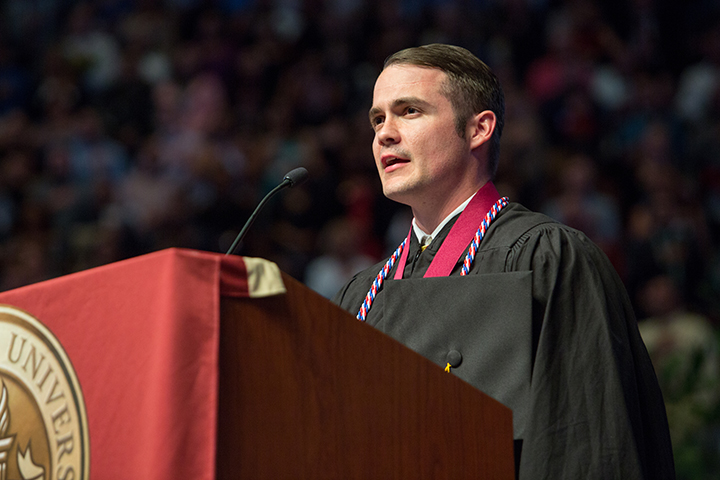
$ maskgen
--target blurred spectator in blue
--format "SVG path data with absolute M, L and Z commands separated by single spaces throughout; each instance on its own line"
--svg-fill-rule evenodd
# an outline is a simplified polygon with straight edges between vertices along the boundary
M 67 23 L 68 31 L 62 43 L 63 54 L 72 66 L 80 73 L 83 86 L 93 92 L 104 91 L 113 83 L 119 74 L 120 62 L 120 46 L 116 37 L 107 31 L 96 16 L 95 6 L 90 2 L 81 2 L 74 6 Z
M 675 107 L 680 117 L 693 124 L 708 120 L 717 107 L 718 97 L 720 97 L 720 22 L 712 28 L 702 33 L 697 40 L 700 56 L 699 60 L 683 70 L 680 76 L 674 101 Z
M 560 163 L 557 174 L 552 177 L 559 179 L 559 191 L 544 204 L 542 211 L 557 220 L 583 232 L 601 248 L 610 258 L 616 269 L 622 271 L 622 260 L 619 250 L 621 236 L 622 222 L 617 204 L 614 198 L 598 190 L 598 173 L 595 163 L 589 155 L 579 153 L 571 155 Z
M 636 167 L 635 175 L 642 197 L 631 209 L 628 219 L 628 231 L 627 254 L 628 264 L 626 281 L 631 295 L 638 293 L 638 289 L 649 279 L 661 274 L 670 276 L 690 306 L 699 306 L 703 300 L 697 296 L 701 291 L 700 287 L 705 278 L 704 270 L 705 264 L 704 258 L 710 258 L 711 249 L 705 217 L 691 186 L 670 162 L 646 157 Z
M 318 250 L 321 254 L 310 262 L 305 270 L 304 281 L 306 285 L 327 298 L 331 298 L 337 293 L 338 287 L 346 282 L 356 273 L 376 263 L 374 259 L 362 253 L 362 244 L 367 234 L 360 229 L 348 218 L 341 218 L 330 222 L 321 231 L 318 238 L 320 246 Z
M 28 70 L 22 65 L 17 57 L 19 56 L 18 52 L 0 38 L 0 117 L 16 109 L 23 110 L 28 108 L 31 91 L 31 77 Z

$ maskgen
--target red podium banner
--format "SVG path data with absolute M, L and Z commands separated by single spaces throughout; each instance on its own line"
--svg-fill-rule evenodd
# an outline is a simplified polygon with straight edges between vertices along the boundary
M 0 303 L 21 309 L 36 318 L 51 331 L 65 350 L 77 375 L 85 400 L 90 438 L 90 470 L 92 479 L 141 479 L 214 478 L 217 416 L 219 320 L 221 295 L 243 297 L 262 294 L 262 285 L 249 284 L 245 259 L 187 250 L 171 249 L 2 293 Z M 17 334 L 0 332 L 8 338 L 0 355 L 27 370 L 35 369 L 35 384 L 42 380 L 44 363 L 29 341 L 25 346 Z M 60 458 L 34 459 L 34 471 L 49 470 L 45 478 L 82 478 L 81 472 L 62 467 L 71 450 L 75 454 L 81 447 L 77 436 L 54 450 Z M 14 472 L 17 455 L 26 455 L 24 443 L 16 442 L 20 452 L 10 451 L 8 457 L 10 472 Z M 11 407 L 8 435 L 22 419 Z M 48 413 L 58 418 L 50 429 L 58 428 L 71 413 Z M 42 384 L 49 397 L 54 376 Z M 59 396 L 63 391 L 57 386 L 54 395 Z

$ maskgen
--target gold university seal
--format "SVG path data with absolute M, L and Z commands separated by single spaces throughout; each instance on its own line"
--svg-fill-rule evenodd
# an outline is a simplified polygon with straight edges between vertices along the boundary
M 69 358 L 56 338 L 42 323 L 24 311 L 5 305 L 0 305 L 0 480 L 87 480 L 89 476 L 89 441 L 87 416 L 84 401 L 78 380 Z

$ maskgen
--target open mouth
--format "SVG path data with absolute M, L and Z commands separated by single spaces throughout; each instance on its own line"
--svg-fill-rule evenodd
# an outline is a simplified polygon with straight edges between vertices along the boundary
M 382 157 L 383 166 L 386 170 L 389 168 L 400 164 L 409 163 L 410 160 L 390 155 Z

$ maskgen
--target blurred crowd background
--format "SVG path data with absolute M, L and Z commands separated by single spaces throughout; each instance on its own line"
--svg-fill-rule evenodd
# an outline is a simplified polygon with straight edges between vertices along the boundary
M 374 0 L 5 0 L 0 3 L 0 291 L 166 248 L 185 247 L 224 253 L 260 199 L 291 169 L 303 165 L 311 172 L 307 183 L 276 196 L 261 214 L 238 253 L 267 258 L 325 296 L 331 296 L 352 273 L 387 256 L 407 233 L 410 212 L 383 198 L 370 149 L 373 134 L 367 118 L 373 84 L 386 56 L 405 47 L 441 41 L 467 47 L 491 66 L 503 82 L 507 108 L 497 185 L 502 194 L 585 232 L 604 249 L 625 282 L 664 390 L 680 478 L 717 478 L 720 471 L 720 400 L 717 326 L 720 319 L 720 6 L 715 0 Z

